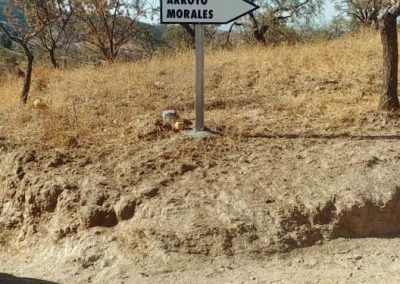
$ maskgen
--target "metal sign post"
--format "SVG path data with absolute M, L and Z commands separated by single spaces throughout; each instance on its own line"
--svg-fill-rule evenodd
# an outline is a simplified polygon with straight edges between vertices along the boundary
M 195 131 L 204 131 L 204 26 L 200 24 L 195 24 L 195 45 L 196 67 L 196 91 L 195 108 L 196 112 Z
M 259 8 L 258 6 L 248 0 L 160 0 L 160 19 L 162 24 L 176 24 L 183 23 L 195 25 L 195 46 L 196 68 L 196 87 L 195 110 L 196 113 L 195 128 L 189 135 L 190 137 L 197 138 L 211 137 L 213 134 L 207 130 L 204 124 L 204 26 L 201 24 L 225 24 L 245 15 Z

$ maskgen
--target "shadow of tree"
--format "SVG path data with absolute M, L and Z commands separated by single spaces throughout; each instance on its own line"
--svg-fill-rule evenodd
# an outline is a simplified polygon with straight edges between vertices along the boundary
M 0 283 L 3 284 L 58 284 L 55 282 L 48 281 L 35 279 L 29 278 L 22 278 L 11 275 L 10 274 L 0 273 Z

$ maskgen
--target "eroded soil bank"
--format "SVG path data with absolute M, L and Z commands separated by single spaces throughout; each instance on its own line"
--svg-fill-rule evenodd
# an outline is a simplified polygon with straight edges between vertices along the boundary
M 6 140 L 0 140 L 0 226 L 2 247 L 18 258 L 19 250 L 29 263 L 34 250 L 41 258 L 83 269 L 76 275 L 68 271 L 68 280 L 54 274 L 50 280 L 73 281 L 89 271 L 100 273 L 90 279 L 99 283 L 111 276 L 100 271 L 117 272 L 116 280 L 123 276 L 116 271 L 125 265 L 134 265 L 138 269 L 150 261 L 154 265 L 158 263 L 161 267 L 171 266 L 170 271 L 191 269 L 198 262 L 211 262 L 215 259 L 269 259 L 277 253 L 288 252 L 294 249 L 329 243 L 332 238 L 387 237 L 400 233 L 400 177 L 397 172 L 400 161 L 400 146 L 397 136 L 385 134 L 368 135 L 306 136 L 292 135 L 282 136 L 222 137 L 208 141 L 191 141 L 178 133 L 167 138 L 153 141 L 153 147 L 138 143 L 110 144 L 101 148 L 45 149 L 31 147 L 27 149 Z

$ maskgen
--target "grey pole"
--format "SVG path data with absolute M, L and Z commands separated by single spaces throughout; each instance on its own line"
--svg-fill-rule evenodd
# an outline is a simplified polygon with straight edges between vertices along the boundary
M 200 24 L 195 24 L 195 42 L 196 64 L 196 93 L 195 108 L 196 112 L 195 131 L 204 131 L 204 26 Z

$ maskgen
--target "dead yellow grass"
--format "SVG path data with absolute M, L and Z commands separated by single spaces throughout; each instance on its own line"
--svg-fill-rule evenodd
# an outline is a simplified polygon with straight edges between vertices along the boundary
M 332 41 L 292 46 L 244 48 L 233 50 L 209 51 L 206 56 L 206 124 L 222 130 L 228 135 L 255 135 L 275 133 L 327 133 L 356 125 L 360 115 L 375 110 L 381 87 L 381 51 L 379 36 L 376 32 L 366 32 Z M 43 67 L 36 68 L 29 107 L 21 110 L 18 104 L 18 96 L 21 82 L 11 77 L 0 80 L 0 110 L 8 114 L 0 131 L 0 135 L 12 135 L 30 140 L 67 145 L 74 145 L 77 139 L 99 143 L 116 139 L 134 139 L 153 130 L 153 124 L 164 109 L 176 108 L 182 116 L 193 119 L 194 85 L 194 56 L 190 50 L 174 55 L 154 58 L 150 61 L 99 67 L 82 67 L 78 69 L 58 71 Z M 37 110 L 32 107 L 32 100 L 40 97 L 49 107 L 44 110 Z

